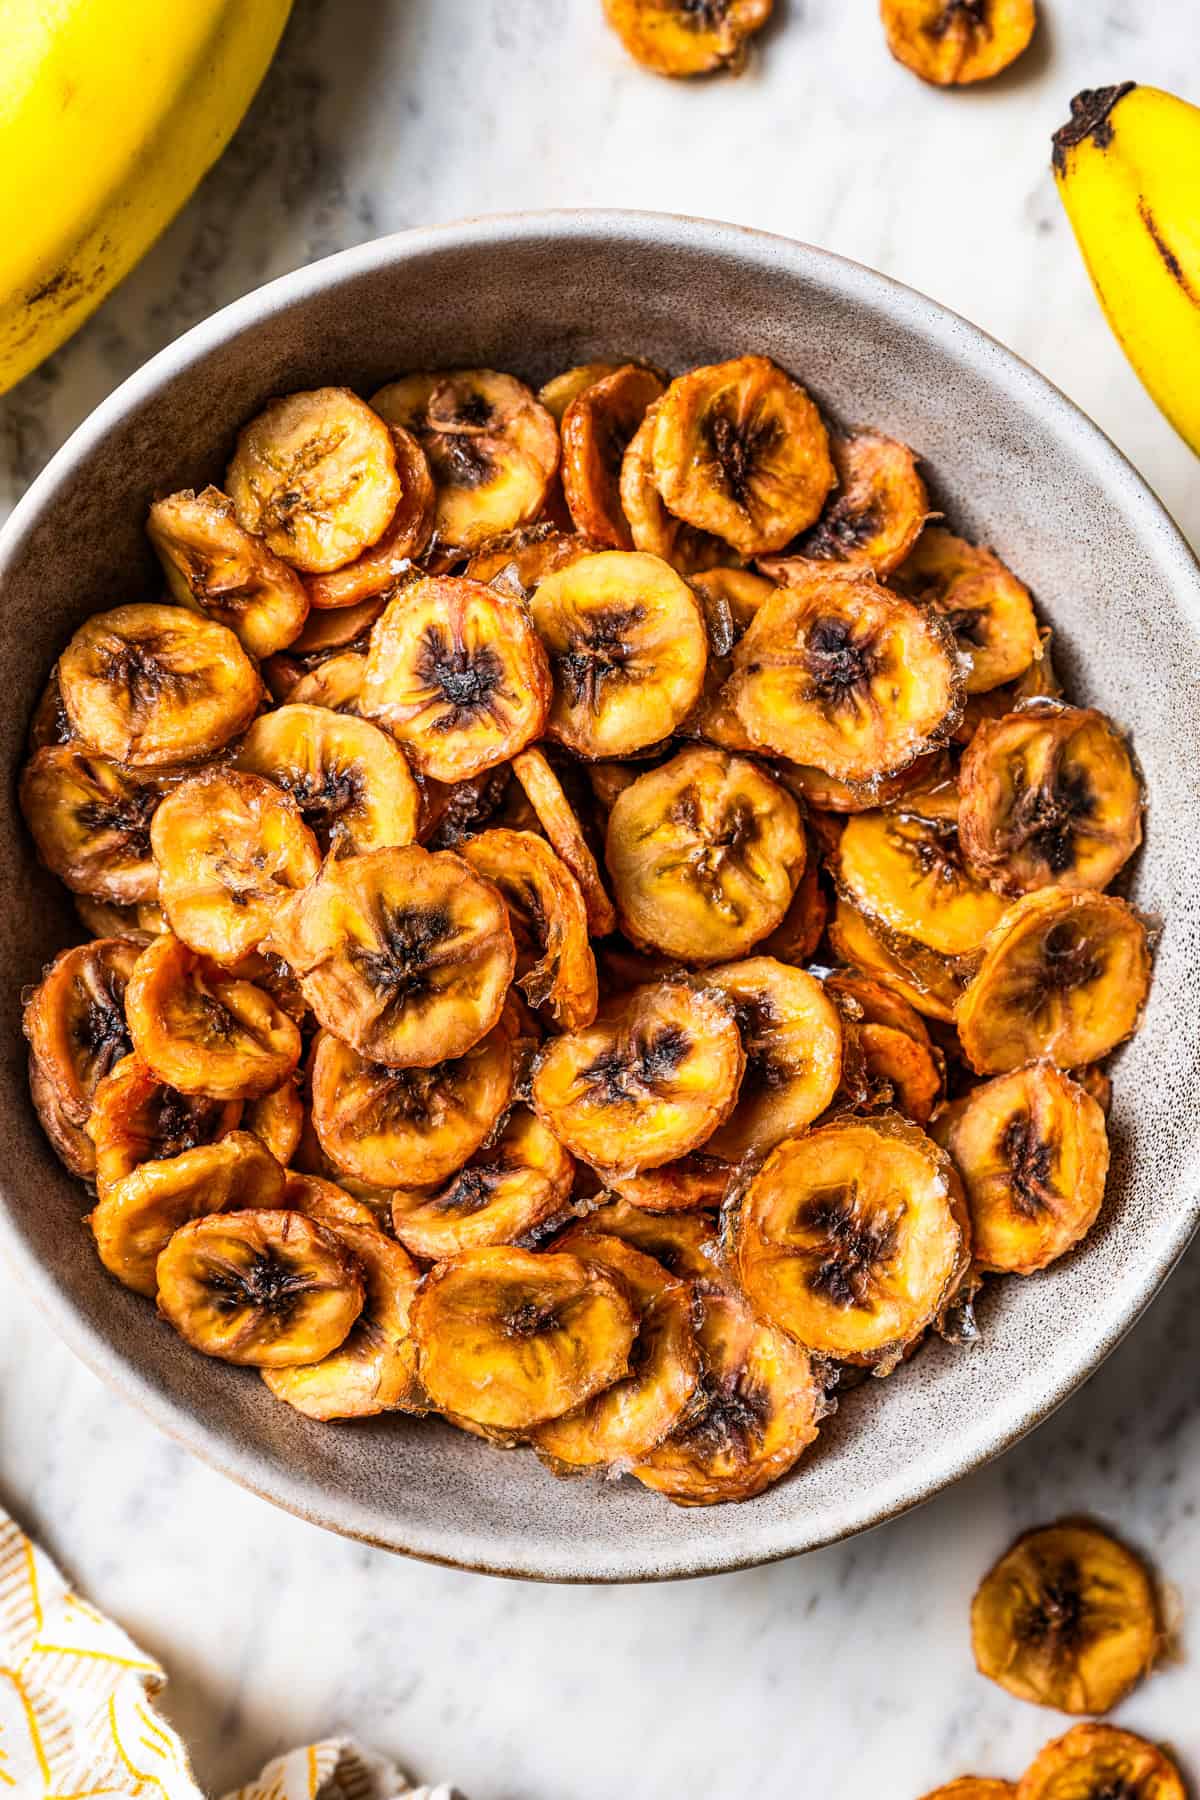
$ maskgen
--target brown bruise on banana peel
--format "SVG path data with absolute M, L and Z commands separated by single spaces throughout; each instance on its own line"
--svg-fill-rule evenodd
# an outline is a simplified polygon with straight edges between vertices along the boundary
M 560 424 L 562 447 L 562 482 L 567 505 L 576 529 L 602 546 L 630 552 L 635 546 L 620 502 L 620 477 L 625 454 L 648 409 L 664 392 L 663 380 L 652 370 L 632 362 L 588 385 L 567 407 Z
M 556 773 L 540 748 L 530 748 L 512 759 L 513 772 L 527 796 L 539 823 L 556 853 L 574 876 L 583 894 L 589 928 L 594 937 L 605 937 L 616 928 L 616 914 L 596 861 Z
M 1003 915 L 1005 902 L 970 873 L 952 820 L 920 817 L 902 801 L 894 808 L 856 815 L 848 820 L 838 842 L 835 864 L 837 883 L 854 905 L 882 926 L 943 956 L 953 958 L 973 955 Z
M 1033 37 L 1037 21 L 1035 0 L 881 0 L 881 14 L 889 49 L 896 60 L 929 84 L 945 87 L 970 84 L 995 77 L 1022 55 Z
M 189 1150 L 221 1140 L 238 1127 L 242 1114 L 241 1102 L 219 1102 L 204 1096 L 186 1096 L 158 1081 L 139 1057 L 132 1053 L 119 1060 L 96 1087 L 85 1127 L 96 1151 L 96 1182 L 99 1195 L 146 1162 L 170 1160 Z
M 86 745 L 114 761 L 144 768 L 193 762 L 216 753 L 248 724 L 262 701 L 262 682 L 233 632 L 182 607 L 159 604 L 131 604 L 91 616 L 72 638 L 58 664 L 61 699 L 74 734 Z
M 758 567 L 774 582 L 786 585 L 793 560 L 844 565 L 866 569 L 882 579 L 902 564 L 918 540 L 930 514 L 928 493 L 918 470 L 916 455 L 905 445 L 867 427 L 831 436 L 830 450 L 838 484 L 819 520 L 782 556 L 763 558 Z
M 580 559 L 542 581 L 529 602 L 532 619 L 549 657 L 555 692 L 546 726 L 548 735 L 587 760 L 623 756 L 668 737 L 698 700 L 703 686 L 709 644 L 700 608 L 688 584 L 664 562 L 643 552 L 609 550 Z
M 653 446 L 661 400 L 650 405 L 623 458 L 619 487 L 621 505 L 636 549 L 657 556 L 687 577 L 729 562 L 734 554 L 720 537 L 689 525 L 669 511 L 658 490 L 654 465 Z
M 320 611 L 355 607 L 389 591 L 410 572 L 413 562 L 427 549 L 433 530 L 435 510 L 435 487 L 427 460 L 417 440 L 401 427 L 392 426 L 391 435 L 402 494 L 382 536 L 353 561 L 328 573 L 307 576 L 303 585 L 309 605 Z
M 951 729 L 961 705 L 960 680 L 944 625 L 934 616 L 882 587 L 870 577 L 814 566 L 802 577 L 796 574 L 765 603 L 735 651 L 728 698 L 739 721 L 762 750 L 802 765 L 811 765 L 843 781 L 863 783 L 898 773 Z
M 982 694 L 1022 676 L 1041 655 L 1041 639 L 1030 592 L 992 550 L 971 544 L 939 526 L 930 526 L 920 537 L 910 555 L 895 571 L 894 586 L 909 598 L 939 615 L 953 633 L 958 653 L 965 668 L 964 685 L 967 695 Z
M 131 1049 L 125 1010 L 126 987 L 140 954 L 140 946 L 123 938 L 109 938 L 70 948 L 57 955 L 23 1005 L 22 1026 L 38 1076 L 38 1086 L 52 1123 L 59 1119 L 80 1132 L 87 1125 L 97 1087 Z M 90 1139 L 76 1146 L 77 1158 L 89 1163 Z
M 365 1287 L 359 1264 L 338 1234 L 297 1212 L 259 1209 L 199 1218 L 179 1229 L 157 1259 L 158 1310 L 193 1348 L 233 1364 L 267 1369 L 304 1365 L 321 1360 L 344 1343 L 364 1307 Z
M 156 1293 L 156 1260 L 176 1230 L 193 1219 L 237 1207 L 277 1207 L 284 1192 L 284 1172 L 256 1137 L 237 1131 L 220 1142 L 191 1148 L 168 1159 L 146 1162 L 105 1189 L 89 1220 L 101 1262 L 125 1286 L 152 1299 Z
M 265 714 L 255 721 L 239 746 L 236 767 L 271 781 L 293 799 L 324 852 L 343 855 L 408 844 L 416 839 L 422 800 L 402 750 L 387 732 L 361 718 L 338 715 L 322 707 L 293 702 Z
M 171 596 L 183 606 L 232 630 L 246 651 L 261 660 L 291 645 L 304 627 L 310 600 L 297 573 L 262 541 L 239 525 L 230 496 L 211 486 L 199 492 L 184 490 L 152 503 L 147 520 L 147 534 L 161 562 Z
M 1104 1723 L 1079 1724 L 1041 1750 L 1022 1778 L 1017 1790 L 1018 1800 L 1105 1800 L 1108 1795 L 1119 1800 L 1188 1800 L 1187 1789 L 1176 1764 L 1161 1748 L 1132 1733 Z
M 1155 1582 L 1143 1561 L 1101 1528 L 1081 1520 L 1067 1520 L 1025 1533 L 989 1571 L 976 1591 L 971 1610 L 972 1643 L 978 1669 L 1016 1698 L 1071 1714 L 1096 1715 L 1112 1711 L 1150 1670 L 1163 1648 L 1164 1636 Z
M 22 771 L 19 802 L 42 864 L 74 891 L 123 906 L 156 899 L 159 879 L 150 848 L 150 822 L 160 800 L 178 778 L 174 775 L 127 767 L 75 743 L 39 749 Z
M 477 1247 L 516 1243 L 549 1227 L 569 1205 L 575 1170 L 572 1159 L 549 1130 L 527 1110 L 519 1107 L 510 1115 L 498 1137 L 476 1152 L 442 1187 L 400 1187 L 392 1196 L 391 1219 L 396 1236 L 415 1255 L 431 1263 Z
M 434 548 L 469 554 L 497 535 L 537 521 L 558 469 L 560 450 L 557 423 L 524 385 L 510 376 L 482 368 L 410 375 L 377 391 L 371 403 L 386 420 L 411 432 L 428 458 L 436 489 Z
M 245 772 L 215 768 L 181 782 L 159 806 L 151 823 L 151 845 L 159 873 L 159 898 L 174 933 L 191 948 L 218 961 L 233 962 L 259 948 L 277 921 L 281 904 L 315 877 L 320 867 L 320 850 L 293 800 L 272 782 Z
M 513 1247 L 489 1247 L 463 1253 L 438 1265 L 424 1280 L 413 1307 L 413 1326 L 418 1345 L 420 1378 L 434 1405 L 479 1427 L 508 1432 L 525 1432 L 580 1405 L 627 1373 L 637 1322 L 626 1288 L 598 1265 L 566 1253 L 530 1253 Z
M 382 418 L 346 388 L 328 387 L 291 394 L 271 402 L 241 430 L 225 482 L 241 526 L 262 538 L 276 555 L 302 573 L 321 575 L 348 565 L 383 537 L 403 497 L 393 438 Z
M 517 948 L 516 983 L 531 1006 L 544 1011 L 555 1025 L 570 1032 L 591 1025 L 599 1003 L 596 961 L 589 941 L 586 908 L 578 882 L 544 839 L 532 833 L 494 827 L 464 841 L 460 853 L 473 869 L 496 885 L 504 899 Z
M 522 603 L 492 588 L 458 577 L 427 578 L 417 582 L 392 601 L 373 629 L 361 693 L 361 710 L 387 727 L 400 742 L 419 773 L 446 782 L 462 780 L 505 761 L 542 733 L 551 699 L 551 677 L 546 655 Z
M 744 953 L 781 925 L 806 862 L 806 841 L 795 801 L 756 764 L 711 747 L 690 748 L 637 780 L 618 797 L 608 820 L 605 855 L 624 931 L 635 944 L 685 962 L 703 963 L 727 960 Z
M 133 1048 L 160 1082 L 181 1092 L 223 1101 L 259 1098 L 280 1085 L 299 1064 L 302 1045 L 298 1027 L 263 989 L 234 976 L 188 948 L 170 933 L 156 938 L 140 955 L 130 976 L 124 1001 Z
M 975 1265 L 984 1272 L 1029 1274 L 1048 1266 L 1083 1240 L 1094 1225 L 1103 1203 L 1110 1158 L 1103 1108 L 1084 1087 L 1048 1063 L 1040 1062 L 976 1085 L 939 1115 L 930 1130 L 951 1156 L 963 1179 L 972 1226 Z
M 832 1103 L 842 1078 L 843 1031 L 840 1013 L 818 979 L 765 955 L 708 970 L 704 979 L 729 1001 L 741 1035 L 746 1061 L 738 1101 L 731 1115 L 706 1142 L 705 1151 L 734 1165 L 747 1157 L 763 1157 L 781 1141 L 805 1129 Z
M 662 1266 L 618 1237 L 606 1235 L 589 1222 L 571 1228 L 555 1242 L 555 1251 L 570 1253 L 611 1273 L 627 1292 L 634 1308 L 638 1328 L 630 1354 L 630 1372 L 580 1407 L 535 1429 L 532 1440 L 538 1453 L 557 1473 L 622 1466 L 651 1453 L 686 1416 L 697 1398 L 701 1372 L 699 1351 L 692 1322 L 692 1296 L 688 1286 L 668 1276 Z
M 656 407 L 651 454 L 655 484 L 667 509 L 687 524 L 721 538 L 739 556 L 750 557 L 782 550 L 799 533 L 815 523 L 835 480 L 826 428 L 807 392 L 767 358 L 751 356 L 693 370 L 673 381 Z
M 1127 903 L 1113 895 L 1075 892 L 1052 887 L 1027 894 L 1010 906 L 984 944 L 982 959 L 955 1012 L 963 1053 L 977 1074 L 999 1074 L 1043 1058 L 1068 1070 L 1100 1060 L 1137 1029 L 1151 980 L 1151 947 L 1145 923 Z
M 1127 744 L 1104 714 L 1090 709 L 1043 704 L 980 726 L 964 755 L 960 775 L 960 838 L 972 868 L 1000 893 L 1015 894 L 1050 885 L 1082 890 L 1107 888 L 1141 842 L 1142 789 Z
M 317 1037 L 312 1070 L 312 1121 L 320 1147 L 333 1170 L 380 1189 L 425 1187 L 449 1180 L 484 1143 L 512 1101 L 515 1077 L 514 1038 L 503 1022 L 463 1055 L 420 1067 L 394 1069 L 367 1061 L 329 1032 Z
M 644 67 L 661 76 L 684 78 L 710 74 L 722 70 L 737 74 L 745 64 L 748 40 L 765 26 L 771 16 L 774 0 L 604 0 L 605 16 L 630 55 Z
M 780 1145 L 746 1187 L 731 1219 L 731 1252 L 743 1290 L 759 1312 L 808 1350 L 854 1363 L 888 1368 L 941 1316 L 967 1271 L 970 1249 L 969 1223 L 960 1179 L 946 1154 L 914 1124 L 893 1115 L 877 1119 L 834 1122 Z
M 455 855 L 409 845 L 326 862 L 317 878 L 275 916 L 269 947 L 290 965 L 318 1022 L 367 1058 L 400 1069 L 463 1055 L 497 1024 L 515 970 L 516 952 L 505 905 L 497 889 Z

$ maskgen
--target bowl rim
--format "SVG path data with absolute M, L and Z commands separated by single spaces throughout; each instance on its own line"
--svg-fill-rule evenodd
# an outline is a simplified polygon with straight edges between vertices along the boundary
M 81 421 L 29 486 L 0 530 L 0 576 L 16 544 L 110 429 L 149 401 L 165 381 L 280 310 L 355 278 L 433 251 L 474 250 L 548 238 L 567 244 L 603 236 L 645 251 L 677 248 L 723 258 L 745 257 L 836 288 L 843 299 L 887 311 L 945 355 L 967 355 L 986 377 L 1014 394 L 1021 406 L 1038 408 L 1071 438 L 1074 453 L 1108 483 L 1117 482 L 1139 516 L 1156 564 L 1183 594 L 1183 607 L 1200 638 L 1200 562 L 1163 503 L 1105 432 L 1055 384 L 992 335 L 918 290 L 845 256 L 779 234 L 722 221 L 648 210 L 584 207 L 487 214 L 392 233 L 337 252 L 272 279 L 206 317 L 139 366 Z M 512 1578 L 588 1585 L 681 1579 L 754 1567 L 832 1544 L 900 1516 L 1007 1451 L 1077 1392 L 1136 1324 L 1185 1251 L 1200 1221 L 1200 1191 L 1178 1209 L 1124 1315 L 1093 1336 L 1078 1359 L 1054 1364 L 1040 1390 L 1000 1434 L 985 1441 L 966 1431 L 930 1481 L 915 1480 L 883 1503 L 850 1503 L 837 1527 L 806 1531 L 803 1513 L 789 1523 L 788 1541 L 755 1547 L 749 1531 L 744 1554 L 718 1545 L 686 1545 L 654 1553 L 618 1545 L 587 1553 L 588 1566 L 540 1566 L 536 1555 L 518 1565 L 479 1549 L 455 1555 L 447 1534 L 399 1527 L 387 1537 L 340 1517 L 326 1490 L 298 1470 L 267 1480 L 254 1448 L 235 1443 L 201 1414 L 157 1388 L 137 1362 L 79 1313 L 50 1271 L 28 1248 L 9 1209 L 6 1180 L 0 1173 L 0 1254 L 52 1326 L 84 1364 L 169 1436 L 237 1484 L 300 1518 L 356 1540 L 442 1566 Z

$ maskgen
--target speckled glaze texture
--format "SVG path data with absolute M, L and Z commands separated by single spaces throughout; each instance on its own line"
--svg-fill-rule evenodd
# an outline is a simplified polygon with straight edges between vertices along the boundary
M 10 702 L 0 714 L 11 799 L 3 815 L 0 1097 L 7 1153 L 0 1199 L 0 1246 L 73 1347 L 166 1429 L 234 1478 L 313 1521 L 400 1551 L 492 1571 L 561 1580 L 638 1580 L 722 1570 L 795 1553 L 862 1530 L 924 1499 L 1015 1440 L 1066 1397 L 1127 1331 L 1183 1251 L 1200 1214 L 1200 1008 L 1179 1004 L 1200 961 L 1194 821 L 1200 814 L 1200 571 L 1163 509 L 1111 444 L 1049 384 L 978 330 L 919 295 L 824 252 L 727 226 L 638 214 L 568 213 L 485 220 L 382 239 L 282 278 L 189 332 L 119 389 L 66 444 L 17 508 L 0 540 L 0 574 Z M 157 591 L 142 524 L 154 494 L 220 477 L 238 425 L 274 393 L 341 380 L 367 391 L 398 372 L 430 365 L 493 364 L 537 381 L 578 360 L 631 352 L 673 369 L 739 352 L 768 353 L 796 373 L 840 421 L 878 423 L 922 454 L 936 499 L 956 528 L 993 545 L 1033 587 L 1074 697 L 1107 709 L 1134 736 L 1152 798 L 1146 841 L 1130 894 L 1166 924 L 1144 1030 L 1120 1055 L 1112 1120 L 1113 1166 L 1105 1212 L 1082 1250 L 1045 1275 L 991 1285 L 980 1307 L 982 1342 L 967 1351 L 933 1343 L 895 1378 L 854 1390 L 793 1477 L 748 1505 L 681 1512 L 630 1482 L 557 1481 L 531 1457 L 492 1452 L 441 1423 L 383 1419 L 340 1429 L 312 1424 L 274 1402 L 255 1379 L 194 1355 L 138 1300 L 103 1274 L 81 1221 L 82 1194 L 49 1153 L 27 1100 L 18 997 L 56 947 L 78 935 L 61 891 L 37 870 L 11 794 L 27 724 L 49 667 L 73 628 L 93 610 Z

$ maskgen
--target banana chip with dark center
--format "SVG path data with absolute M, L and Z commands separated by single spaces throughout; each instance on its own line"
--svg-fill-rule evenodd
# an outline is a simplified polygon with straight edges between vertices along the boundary
M 965 85 L 992 78 L 1004 70 L 1026 50 L 1036 27 L 1035 0 L 880 0 L 888 46 L 895 58 L 926 82 L 940 86 Z
M 923 818 L 902 804 L 897 808 L 856 815 L 848 820 L 837 845 L 836 868 L 838 882 L 854 905 L 881 925 L 946 957 L 972 956 L 1004 914 L 1005 902 L 969 872 L 953 821 Z
M 661 400 L 651 404 L 628 446 L 622 464 L 619 488 L 622 508 L 636 549 L 659 557 L 686 577 L 729 561 L 732 554 L 729 546 L 719 537 L 688 524 L 668 511 L 656 484 L 653 448 Z
M 1135 1734 L 1105 1724 L 1081 1724 L 1045 1747 L 1024 1774 L 1017 1788 L 1018 1800 L 1187 1800 L 1187 1790 L 1177 1766 L 1164 1751 Z
M 172 775 L 124 766 L 77 743 L 39 749 L 22 772 L 19 801 L 42 863 L 75 892 L 123 905 L 155 900 L 158 892 L 158 872 L 151 853 L 150 822 L 160 801 L 173 783 Z
M 544 839 L 530 832 L 493 828 L 463 842 L 460 855 L 473 869 L 496 885 L 504 899 L 517 948 L 517 984 L 532 1007 L 543 1009 L 558 1027 L 570 1031 L 591 1025 L 598 1006 L 598 982 L 595 958 L 589 941 L 586 908 L 578 882 Z
M 1026 587 L 991 550 L 970 544 L 938 525 L 924 530 L 911 554 L 895 572 L 894 585 L 908 597 L 938 614 L 952 631 L 958 652 L 966 668 L 964 685 L 967 695 L 979 695 L 1020 677 L 1042 656 L 1042 643 L 1031 597 Z
M 654 370 L 631 362 L 589 384 L 568 404 L 561 421 L 563 487 L 567 504 L 577 530 L 601 545 L 620 550 L 633 550 L 633 540 L 620 500 L 620 478 L 625 451 L 649 408 L 663 393 L 664 383 Z
M 881 935 L 876 923 L 840 895 L 828 927 L 830 944 L 838 960 L 858 969 L 884 983 L 921 1014 L 947 1024 L 954 1021 L 955 1010 L 972 973 L 969 959 L 949 959 L 895 932 Z
M 414 560 L 424 552 L 432 535 L 435 511 L 435 487 L 428 463 L 417 440 L 400 426 L 392 426 L 391 434 L 402 495 L 382 536 L 353 561 L 328 573 L 309 576 L 303 585 L 310 605 L 319 611 L 356 607 L 390 590 L 409 574 Z
M 131 1050 L 125 1007 L 127 985 L 142 947 L 123 938 L 101 939 L 63 951 L 54 960 L 24 1004 L 22 1024 L 42 1084 L 54 1098 L 54 1111 L 79 1130 L 87 1125 L 98 1086 Z M 91 1160 L 81 1145 L 83 1161 Z
M 144 1163 L 171 1160 L 186 1152 L 224 1138 L 237 1128 L 243 1112 L 240 1101 L 218 1101 L 203 1095 L 185 1095 L 159 1081 L 136 1053 L 120 1059 L 96 1087 L 85 1127 L 96 1149 L 96 1186 L 102 1200 L 107 1190 Z
M 690 1282 L 703 1281 L 713 1283 L 721 1279 L 721 1252 L 716 1228 L 710 1216 L 693 1212 L 656 1213 L 645 1210 L 621 1197 L 616 1197 L 599 1206 L 587 1222 L 590 1227 L 609 1236 L 616 1236 L 657 1261 L 674 1278 Z
M 322 848 L 339 856 L 410 843 L 416 838 L 422 799 L 402 751 L 388 733 L 363 719 L 337 714 L 320 706 L 292 703 L 262 715 L 251 727 L 239 747 L 236 766 L 272 781 L 293 799 Z
M 745 63 L 747 40 L 764 27 L 772 14 L 773 0 L 677 0 L 604 0 L 606 17 L 632 57 L 643 66 L 662 76 L 689 77 L 725 70 L 737 73 Z
M 705 979 L 731 1004 L 742 1039 L 747 1064 L 734 1112 L 706 1142 L 706 1151 L 731 1163 L 766 1154 L 784 1139 L 802 1131 L 831 1104 L 840 1084 L 843 1062 L 843 1033 L 840 1012 L 819 981 L 811 975 L 764 955 L 741 962 L 723 965 L 706 972 Z
M 929 498 L 913 452 L 905 445 L 869 428 L 859 428 L 831 437 L 830 448 L 838 485 L 818 522 L 798 539 L 784 556 L 763 559 L 759 567 L 774 581 L 786 584 L 792 559 L 865 568 L 882 579 L 899 566 L 917 541 L 929 516 Z
M 568 1206 L 575 1166 L 554 1135 L 528 1111 L 520 1107 L 511 1114 L 498 1138 L 473 1155 L 442 1188 L 399 1187 L 393 1195 L 391 1218 L 396 1235 L 412 1253 L 427 1261 L 438 1261 L 473 1248 L 518 1242 L 556 1218 Z
M 198 494 L 188 489 L 152 503 L 146 531 L 161 561 L 173 599 L 232 630 L 249 654 L 261 660 L 289 646 L 301 632 L 309 610 L 309 600 L 298 574 L 260 539 L 247 532 L 237 520 L 232 499 L 211 485 Z

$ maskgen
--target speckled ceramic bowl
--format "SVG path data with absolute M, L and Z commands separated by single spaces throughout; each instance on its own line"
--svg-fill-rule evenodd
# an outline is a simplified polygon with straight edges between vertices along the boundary
M 273 394 L 333 381 L 369 390 L 400 371 L 432 365 L 493 364 L 536 381 L 584 359 L 631 352 L 673 369 L 742 352 L 766 352 L 797 373 L 843 422 L 873 421 L 917 447 L 952 523 L 998 550 L 1033 586 L 1075 696 L 1106 708 L 1133 732 L 1152 796 L 1148 835 L 1133 890 L 1138 903 L 1167 922 L 1145 1029 L 1118 1059 L 1110 1191 L 1100 1223 L 1080 1252 L 1041 1277 L 997 1283 L 982 1307 L 983 1342 L 969 1351 L 933 1344 L 895 1378 L 854 1391 L 794 1475 L 750 1505 L 678 1511 L 632 1482 L 558 1481 L 528 1455 L 498 1453 L 440 1423 L 385 1419 L 342 1427 L 313 1425 L 272 1400 L 258 1380 L 191 1353 L 140 1299 L 107 1278 L 80 1223 L 83 1196 L 47 1150 L 27 1098 L 18 995 L 73 932 L 73 916 L 57 885 L 39 874 L 12 801 L 3 814 L 1 1113 L 4 1129 L 0 1246 L 65 1337 L 89 1363 L 172 1434 L 238 1481 L 319 1524 L 404 1552 L 493 1572 L 567 1580 L 620 1580 L 700 1574 L 785 1556 L 864 1529 L 924 1499 L 1013 1442 L 1074 1390 L 1129 1328 L 1184 1250 L 1200 1212 L 1200 1009 L 1191 997 L 1200 956 L 1196 824 L 1200 814 L 1200 571 L 1155 497 L 1100 432 L 1044 380 L 978 331 L 923 297 L 824 252 L 725 226 L 653 216 L 580 213 L 478 221 L 371 243 L 285 277 L 218 314 L 155 358 L 95 411 L 35 483 L 0 538 L 7 701 L 0 715 L 6 769 L 16 774 L 28 719 L 55 655 L 89 612 L 158 589 L 142 528 L 151 493 L 220 478 L 237 426 Z

